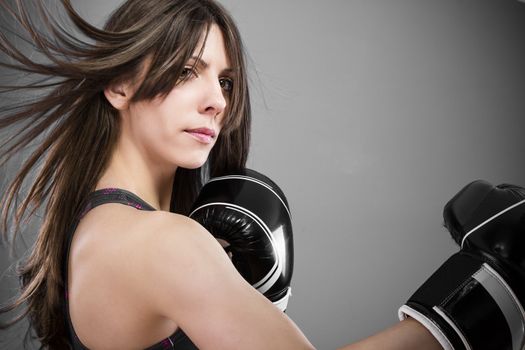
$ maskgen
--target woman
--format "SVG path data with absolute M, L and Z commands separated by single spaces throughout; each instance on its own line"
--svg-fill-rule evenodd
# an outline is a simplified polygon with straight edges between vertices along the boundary
M 90 40 L 85 42 L 75 38 L 47 15 L 45 9 L 39 5 L 40 14 L 52 37 L 37 32 L 25 5 L 17 2 L 20 13 L 1 3 L 24 27 L 39 50 L 50 63 L 35 63 L 7 41 L 2 39 L 2 50 L 19 63 L 2 63 L 7 67 L 45 76 L 49 79 L 13 89 L 43 89 L 49 93 L 28 104 L 4 108 L 0 128 L 23 126 L 3 147 L 3 161 L 35 140 L 43 139 L 10 185 L 3 202 L 5 225 L 28 173 L 42 165 L 14 219 L 15 228 L 33 210 L 45 203 L 45 217 L 34 248 L 21 270 L 23 289 L 17 301 L 2 310 L 8 312 L 26 303 L 30 322 L 43 346 L 55 349 L 74 347 L 99 349 L 182 348 L 224 349 L 312 349 L 312 345 L 290 319 L 244 281 L 217 242 L 204 228 L 186 216 L 205 178 L 244 167 L 248 152 L 250 120 L 249 96 L 241 40 L 233 21 L 224 9 L 212 0 L 127 0 L 112 14 L 103 30 L 93 27 L 80 18 L 67 0 L 62 0 L 63 5 L 74 24 Z M 440 349 L 438 342 L 421 324 L 410 318 L 347 349 Z M 108 203 L 82 211 L 84 201 L 93 193 L 108 195 L 115 192 L 129 199 L 127 203 Z

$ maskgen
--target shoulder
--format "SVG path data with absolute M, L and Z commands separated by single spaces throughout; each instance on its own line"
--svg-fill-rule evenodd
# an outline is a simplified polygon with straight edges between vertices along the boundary
M 112 226 L 117 225 L 120 229 L 113 227 L 111 234 L 119 237 L 112 242 L 117 245 L 112 250 L 113 257 L 117 259 L 121 268 L 125 273 L 136 276 L 143 280 L 159 279 L 158 283 L 167 283 L 188 278 L 194 281 L 200 276 L 196 273 L 199 268 L 207 270 L 225 267 L 230 270 L 235 270 L 229 259 L 219 243 L 205 228 L 195 221 L 185 216 L 163 211 L 138 211 L 132 208 L 130 212 L 123 213 Z M 170 278 L 159 278 L 169 273 Z
M 142 211 L 129 207 L 116 204 L 109 204 L 94 209 L 84 218 L 74 238 L 72 250 L 76 251 L 75 258 L 81 258 L 99 271 L 104 266 L 111 266 L 111 270 L 103 269 L 115 278 L 114 282 L 136 291 L 150 298 L 158 300 L 179 295 L 183 296 L 189 286 L 198 287 L 211 282 L 208 275 L 214 271 L 220 275 L 237 273 L 218 241 L 205 228 L 195 221 L 185 216 L 163 211 Z M 162 295 L 162 290 L 170 290 L 170 295 Z
M 158 259 L 159 254 L 167 254 L 172 258 L 174 250 L 182 254 L 189 249 L 211 249 L 218 252 L 222 252 L 220 245 L 210 233 L 197 222 L 185 216 L 163 211 L 158 211 L 154 212 L 147 212 L 137 218 L 138 224 L 142 229 L 135 233 L 145 253 L 155 254 Z
M 214 239 L 200 224 L 185 216 L 164 211 L 148 211 L 138 210 L 132 207 L 111 203 L 93 209 L 82 219 L 75 234 L 75 241 L 80 236 L 86 236 L 100 247 L 103 242 L 111 246 L 118 245 L 120 250 L 135 249 L 147 253 L 148 249 L 160 249 L 167 246 L 171 248 L 175 248 L 172 243 L 191 244 L 195 241 L 204 241 L 215 244 Z
M 137 256 L 125 268 L 130 281 L 133 281 L 133 287 L 138 289 L 145 298 L 151 300 L 150 306 L 163 317 L 167 317 L 178 324 L 183 319 L 187 320 L 190 314 L 196 315 L 195 310 L 203 305 L 204 298 L 210 300 L 209 295 L 210 290 L 219 291 L 227 287 L 228 283 L 245 288 L 249 288 L 245 281 L 241 278 L 225 252 L 217 240 L 204 228 L 200 224 L 185 216 L 164 212 L 156 212 L 140 220 L 147 233 L 138 235 L 137 241 L 128 248 L 128 253 Z M 139 253 L 134 253 L 134 249 L 140 249 Z
M 112 230 L 111 234 L 116 238 L 115 242 L 118 246 L 119 251 L 123 254 L 122 258 L 129 267 L 129 262 L 126 257 L 132 256 L 140 263 L 150 267 L 160 267 L 175 263 L 180 263 L 194 259 L 196 250 L 222 255 L 223 251 L 220 245 L 210 233 L 197 222 L 185 216 L 164 211 L 142 211 L 129 207 L 121 206 L 117 208 L 112 208 L 114 216 L 102 221 L 110 223 L 108 229 Z
M 213 259 L 221 260 L 227 257 L 220 245 L 211 234 L 198 223 L 185 216 L 163 211 L 143 211 L 130 207 L 117 204 L 108 204 L 92 209 L 82 220 L 76 232 L 72 243 L 71 254 L 74 262 L 78 262 L 85 266 L 92 266 L 94 270 L 100 271 L 102 266 L 111 266 L 113 271 L 118 271 L 118 279 L 122 282 L 142 285 L 141 280 L 170 272 L 170 276 L 185 278 L 187 273 L 180 267 L 204 263 L 205 259 L 198 259 L 200 252 L 205 253 Z
M 188 218 L 172 214 L 166 218 L 159 214 L 155 235 L 158 235 L 158 240 L 150 240 L 144 244 L 148 247 L 140 265 L 143 269 L 140 280 L 145 296 L 151 301 L 150 305 L 160 315 L 175 322 L 194 342 L 200 348 L 219 348 L 230 349 L 239 348 L 239 343 L 246 348 L 256 349 L 269 348 L 311 348 L 299 329 L 279 310 L 267 299 L 242 278 L 217 240 L 198 223 Z
M 168 269 L 172 275 L 184 275 L 188 273 L 187 267 L 192 267 L 193 272 L 201 265 L 207 268 L 212 268 L 218 264 L 234 268 L 229 259 L 219 243 L 205 228 L 195 221 L 185 216 L 166 212 L 155 212 L 147 217 L 143 218 L 141 223 L 148 232 L 140 235 L 140 246 L 142 250 L 141 258 L 144 259 L 143 263 L 151 268 L 152 272 L 158 269 L 162 273 Z
M 298 329 L 286 316 L 242 278 L 220 245 L 210 233 L 198 223 L 187 217 L 166 212 L 133 212 L 119 213 L 118 226 L 125 229 L 126 225 L 135 225 L 125 236 L 113 229 L 112 233 L 119 237 L 120 244 L 111 249 L 112 253 L 104 256 L 117 255 L 116 264 L 104 264 L 106 270 L 113 270 L 119 289 L 132 296 L 138 306 L 154 316 L 170 320 L 184 331 L 199 348 L 217 348 L 232 349 L 239 348 L 239 344 L 252 349 L 273 348 L 309 348 L 307 341 Z

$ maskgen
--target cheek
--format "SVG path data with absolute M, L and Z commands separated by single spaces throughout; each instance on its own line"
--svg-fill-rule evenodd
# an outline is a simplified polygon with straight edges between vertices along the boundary
M 139 106 L 130 112 L 133 113 L 131 126 L 133 137 L 140 145 L 139 147 L 141 148 L 151 156 L 158 155 L 163 152 L 163 148 L 168 146 L 170 143 L 174 133 L 174 127 L 165 113 L 162 108 L 158 108 L 158 106 L 145 105 Z
M 180 117 L 180 108 L 167 103 L 162 104 L 149 109 L 147 113 L 143 116 L 142 127 L 147 130 L 153 135 L 150 136 L 166 141 L 176 132 L 180 132 L 182 119 Z
M 154 118 L 164 132 L 171 132 L 180 131 L 189 126 L 184 124 L 190 121 L 189 119 L 193 114 L 196 105 L 195 96 L 181 89 L 174 89 L 162 102 L 162 103 L 156 106 Z

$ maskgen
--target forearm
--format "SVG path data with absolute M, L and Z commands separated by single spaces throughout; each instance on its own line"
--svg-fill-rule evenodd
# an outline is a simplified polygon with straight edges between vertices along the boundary
M 442 348 L 432 334 L 418 322 L 409 318 L 372 336 L 366 338 L 356 343 L 345 346 L 338 350 L 370 350 L 374 349 L 395 350 L 417 350 L 421 349 L 432 350 L 442 350 Z

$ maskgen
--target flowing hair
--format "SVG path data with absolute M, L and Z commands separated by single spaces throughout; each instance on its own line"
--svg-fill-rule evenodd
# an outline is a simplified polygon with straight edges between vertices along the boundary
M 17 38 L 29 43 L 44 60 L 31 59 L 10 41 L 5 27 L 0 34 L 0 48 L 4 55 L 0 66 L 36 77 L 33 81 L 12 86 L 1 83 L 0 95 L 20 91 L 46 91 L 43 95 L 28 101 L 0 107 L 0 131 L 9 136 L 0 141 L 0 166 L 24 149 L 35 146 L 1 196 L 3 239 L 14 244 L 22 223 L 41 207 L 44 212 L 42 224 L 30 253 L 17 270 L 21 283 L 21 291 L 15 300 L 0 308 L 0 314 L 24 308 L 17 316 L 0 327 L 7 328 L 27 317 L 43 348 L 69 348 L 63 306 L 64 284 L 62 273 L 66 236 L 79 211 L 83 200 L 95 187 L 106 167 L 119 136 L 120 124 L 118 111 L 106 100 L 103 91 L 108 85 L 136 78 L 148 59 L 145 77 L 132 97 L 133 102 L 166 96 L 178 82 L 185 65 L 194 52 L 202 35 L 207 35 L 212 24 L 218 25 L 224 37 L 226 51 L 235 74 L 232 94 L 227 107 L 221 133 L 204 166 L 197 169 L 178 169 L 174 179 L 171 210 L 186 215 L 205 178 L 245 167 L 248 154 L 251 116 L 244 53 L 239 33 L 228 12 L 213 0 L 128 0 L 112 13 L 103 29 L 93 26 L 80 17 L 68 0 L 59 0 L 69 27 L 50 15 L 49 7 L 40 0 L 35 5 L 36 16 L 32 17 L 28 2 L 0 0 L 0 9 L 22 29 L 23 33 L 10 32 Z M 7 234 L 9 225 L 14 225 L 13 235 Z M 35 22 L 36 17 L 41 20 L 41 29 Z M 29 182 L 28 190 L 24 190 L 24 182 Z

